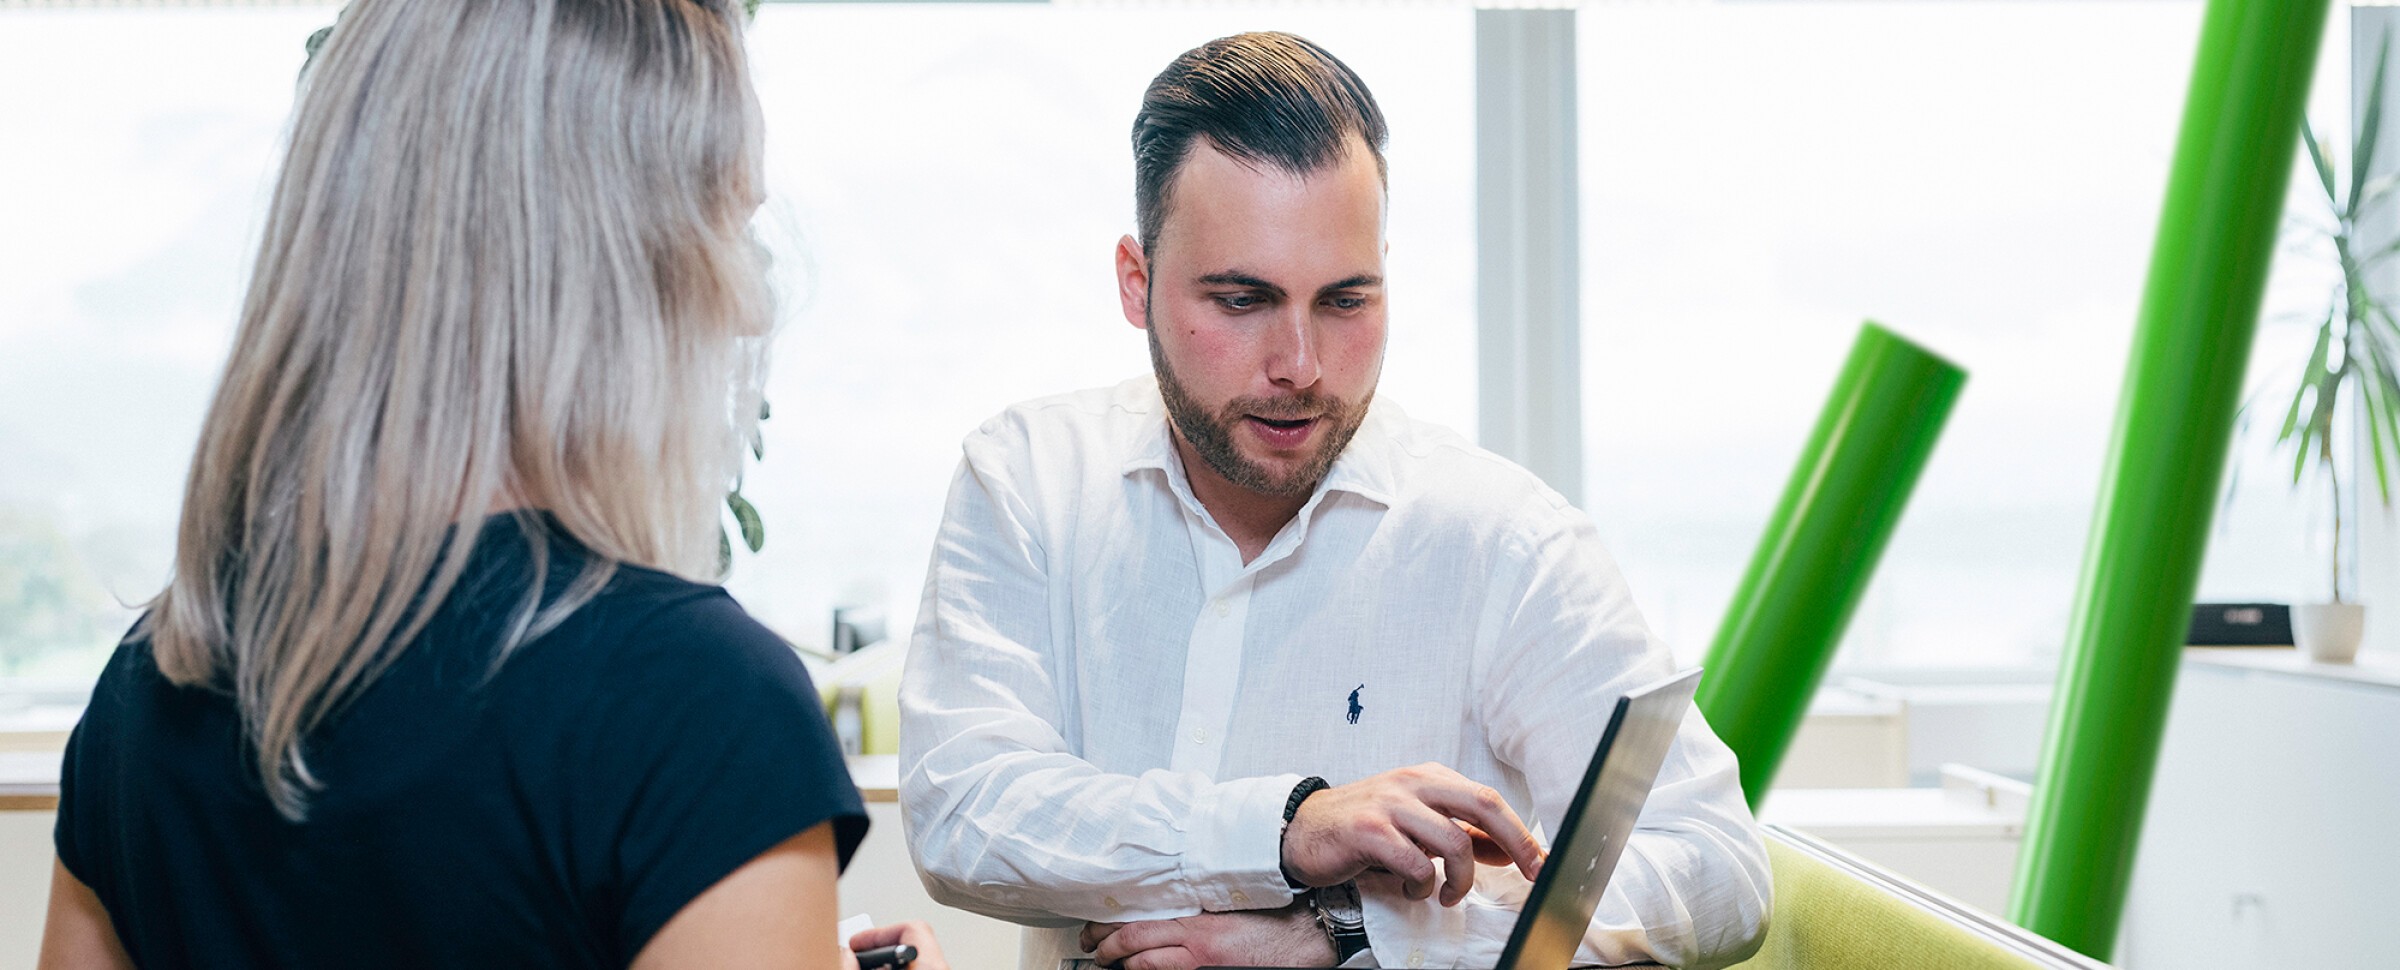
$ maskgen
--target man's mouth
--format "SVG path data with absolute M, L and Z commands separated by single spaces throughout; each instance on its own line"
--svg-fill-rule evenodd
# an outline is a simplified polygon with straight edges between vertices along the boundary
M 1258 435 L 1267 445 L 1278 450 L 1294 449 L 1305 444 L 1319 418 L 1271 418 L 1249 415 L 1248 419 Z

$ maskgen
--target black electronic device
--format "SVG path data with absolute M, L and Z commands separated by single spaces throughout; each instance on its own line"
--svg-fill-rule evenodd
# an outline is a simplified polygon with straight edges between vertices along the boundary
M 2294 644 L 2290 608 L 2287 604 L 2265 603 L 2202 603 L 2194 605 L 2186 644 L 2194 646 L 2290 646 Z
M 880 968 L 906 968 L 917 958 L 918 953 L 914 945 L 900 944 L 856 952 L 854 957 L 860 970 L 876 970 Z

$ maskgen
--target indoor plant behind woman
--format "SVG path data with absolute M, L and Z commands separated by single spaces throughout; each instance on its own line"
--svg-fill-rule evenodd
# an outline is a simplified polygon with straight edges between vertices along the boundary
M 306 74 L 229 363 L 202 430 L 185 496 L 173 579 L 112 659 L 66 752 L 44 966 L 837 966 L 834 877 L 866 829 L 860 805 L 798 658 L 715 587 L 718 507 L 756 399 L 740 389 L 769 329 L 761 266 L 745 227 L 761 198 L 760 131 L 734 0 L 356 0 Z M 932 943 L 915 927 L 871 932 L 874 942 Z

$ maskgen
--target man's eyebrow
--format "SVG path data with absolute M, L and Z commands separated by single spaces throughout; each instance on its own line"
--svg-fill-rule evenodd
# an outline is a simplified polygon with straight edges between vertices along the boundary
M 1238 271 L 1228 271 L 1203 275 L 1196 280 L 1205 285 L 1234 286 L 1263 291 L 1279 296 L 1285 294 L 1283 288 L 1264 279 Z
M 1382 276 L 1371 274 L 1360 274 L 1336 282 L 1321 288 L 1318 292 L 1320 296 L 1340 291 L 1379 287 L 1384 283 Z

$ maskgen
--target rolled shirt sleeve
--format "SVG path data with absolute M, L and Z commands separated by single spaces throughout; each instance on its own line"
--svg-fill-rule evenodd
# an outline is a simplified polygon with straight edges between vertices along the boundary
M 937 539 L 902 686 L 901 795 L 911 854 L 931 895 L 944 904 L 1033 926 L 1170 918 L 1196 912 L 1281 907 L 1293 898 L 1282 876 L 1279 841 L 1283 806 L 1302 776 L 1285 774 L 1214 781 L 1199 773 L 1153 770 L 1134 775 L 1104 772 L 1075 754 L 1060 733 L 1054 677 L 1044 646 L 1049 640 L 1044 551 L 1028 526 L 1029 511 L 978 462 L 972 446 L 955 479 Z

